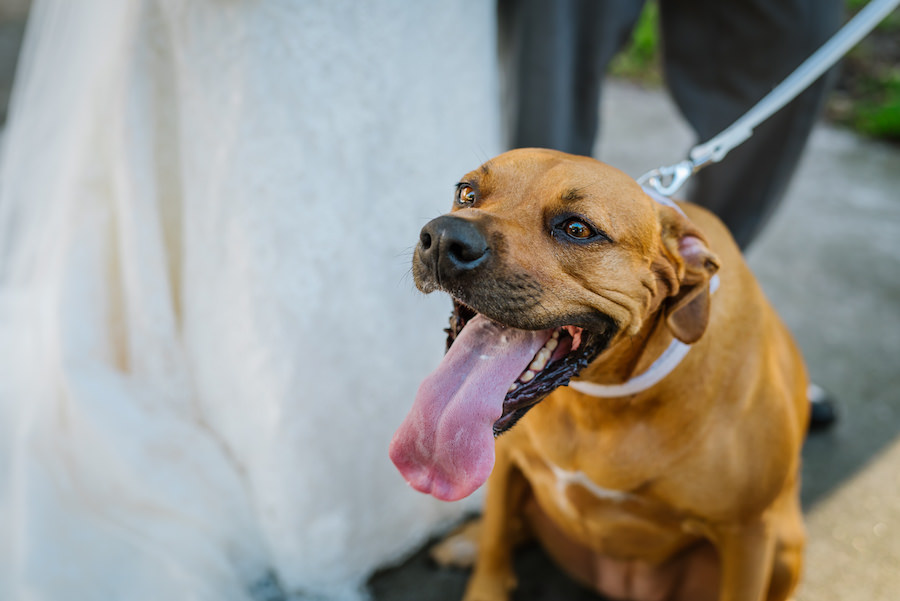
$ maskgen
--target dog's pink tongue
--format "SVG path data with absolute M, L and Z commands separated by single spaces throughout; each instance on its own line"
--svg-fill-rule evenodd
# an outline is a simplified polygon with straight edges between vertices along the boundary
M 503 327 L 477 314 L 462 330 L 437 369 L 422 382 L 410 412 L 395 434 L 390 446 L 390 457 L 410 485 L 417 490 L 447 501 L 457 500 L 471 494 L 489 477 L 494 461 L 493 423 L 502 415 L 502 402 L 510 386 L 526 368 L 553 331 L 527 331 Z

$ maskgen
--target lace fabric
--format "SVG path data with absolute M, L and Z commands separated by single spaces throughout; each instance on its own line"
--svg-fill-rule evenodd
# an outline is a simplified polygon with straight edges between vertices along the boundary
M 441 504 L 409 490 L 387 460 L 387 442 L 411 403 L 418 381 L 439 361 L 447 299 L 419 297 L 408 276 L 409 252 L 424 221 L 449 207 L 454 179 L 499 150 L 493 9 L 478 0 L 351 2 L 100 0 L 91 3 L 45 0 L 32 9 L 0 165 L 0 469 L 11 476 L 0 482 L 0 599 L 244 599 L 281 589 L 286 597 L 357 598 L 360 584 L 374 568 L 407 553 L 441 522 L 458 515 L 471 504 Z

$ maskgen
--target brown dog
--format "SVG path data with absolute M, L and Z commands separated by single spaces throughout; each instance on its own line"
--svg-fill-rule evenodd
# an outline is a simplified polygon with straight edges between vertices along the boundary
M 724 226 L 709 212 L 687 203 L 678 208 L 653 199 L 626 175 L 594 160 L 546 150 L 526 149 L 505 153 L 465 176 L 458 186 L 453 211 L 425 225 L 415 254 L 413 272 L 420 291 L 445 290 L 457 301 L 450 331 L 452 344 L 440 368 L 422 384 L 412 411 L 391 442 L 391 457 L 411 485 L 448 501 L 468 495 L 490 476 L 478 556 L 466 595 L 468 601 L 506 600 L 514 581 L 511 564 L 512 533 L 523 523 L 571 576 L 613 600 L 755 601 L 787 599 L 799 579 L 804 533 L 798 499 L 799 453 L 808 417 L 805 367 L 789 333 L 769 305 Z M 522 420 L 495 443 L 492 438 Z

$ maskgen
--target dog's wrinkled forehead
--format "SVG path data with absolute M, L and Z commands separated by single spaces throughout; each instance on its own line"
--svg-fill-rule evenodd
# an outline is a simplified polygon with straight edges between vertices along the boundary
M 655 209 L 638 184 L 623 172 L 589 157 L 583 157 L 545 149 L 517 149 L 495 157 L 461 179 L 461 185 L 471 185 L 475 191 L 473 207 L 493 212 L 536 210 L 540 212 L 551 210 L 568 210 L 585 214 L 615 230 L 637 224 L 652 222 L 648 217 Z M 467 208 L 458 204 L 455 209 Z

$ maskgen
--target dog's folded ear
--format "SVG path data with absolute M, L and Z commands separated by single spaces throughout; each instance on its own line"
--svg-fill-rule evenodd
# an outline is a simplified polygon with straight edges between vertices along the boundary
M 666 253 L 674 268 L 677 285 L 670 285 L 670 295 L 663 307 L 667 325 L 677 339 L 687 344 L 691 344 L 699 340 L 707 327 L 710 311 L 710 280 L 717 271 L 720 265 L 719 259 L 708 247 L 704 236 L 687 218 L 674 209 L 666 207 L 661 212 L 663 245 Z

